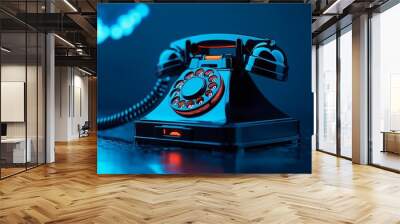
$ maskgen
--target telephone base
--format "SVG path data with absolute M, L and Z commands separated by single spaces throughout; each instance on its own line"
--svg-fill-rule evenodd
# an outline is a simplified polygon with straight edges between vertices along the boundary
M 137 145 L 165 145 L 202 148 L 201 147 L 227 149 L 233 149 L 254 147 L 288 142 L 297 144 L 299 137 L 298 132 L 299 126 L 298 121 L 291 118 L 284 118 L 282 119 L 266 120 L 262 121 L 242 122 L 222 125 L 189 123 L 151 121 L 141 120 L 135 122 L 136 127 L 135 140 Z

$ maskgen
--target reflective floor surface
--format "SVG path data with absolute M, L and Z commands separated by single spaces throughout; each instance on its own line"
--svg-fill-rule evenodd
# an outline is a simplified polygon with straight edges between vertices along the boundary
M 215 149 L 203 149 L 153 146 L 145 147 L 138 147 L 133 143 L 125 140 L 119 140 L 115 138 L 98 137 L 97 170 L 99 174 L 180 174 L 241 173 L 309 173 L 311 169 L 311 152 L 310 145 L 303 144 L 296 147 L 289 145 L 248 149 L 244 149 L 232 151 L 223 151 Z

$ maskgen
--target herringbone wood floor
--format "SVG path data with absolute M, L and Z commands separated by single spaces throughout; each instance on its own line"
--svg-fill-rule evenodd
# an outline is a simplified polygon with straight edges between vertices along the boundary
M 67 144 L 57 144 L 56 163 L 40 167 L 7 179 L 0 181 L 0 223 L 173 223 L 375 223 L 400 223 L 400 175 L 368 166 L 351 165 L 351 162 L 318 152 L 313 153 L 313 175 L 249 175 L 195 176 L 96 176 L 96 139 L 92 137 Z

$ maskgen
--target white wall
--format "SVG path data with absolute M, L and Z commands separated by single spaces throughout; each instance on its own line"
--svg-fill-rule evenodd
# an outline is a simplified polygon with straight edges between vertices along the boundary
M 55 141 L 64 141 L 68 140 L 68 128 L 69 128 L 68 124 L 69 110 L 68 112 L 69 104 L 68 102 L 69 98 L 68 94 L 69 90 L 70 80 L 69 72 L 69 68 L 65 67 L 56 67 L 55 70 L 55 128 Z
M 85 121 L 88 121 L 88 104 L 89 106 L 88 99 L 88 77 L 86 76 L 84 77 L 80 75 L 83 73 L 79 73 L 79 75 L 74 74 L 74 107 L 72 110 L 73 114 L 72 125 L 72 136 L 78 137 L 79 133 L 78 132 L 78 127 L 77 129 L 78 124 L 83 125 Z
M 88 121 L 88 77 L 75 68 L 69 67 L 56 67 L 55 98 L 55 141 L 67 141 L 79 138 L 78 125 L 83 125 L 85 121 Z

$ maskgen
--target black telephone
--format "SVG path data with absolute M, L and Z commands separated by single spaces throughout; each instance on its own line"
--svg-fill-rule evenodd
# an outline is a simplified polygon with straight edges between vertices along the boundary
M 281 111 L 269 102 L 257 88 L 249 74 L 261 75 L 275 80 L 286 81 L 288 73 L 288 65 L 286 56 L 273 40 L 233 34 L 203 34 L 182 39 L 171 43 L 170 48 L 161 53 L 159 61 L 158 70 L 161 77 L 169 77 L 178 76 L 168 93 L 159 105 L 139 120 L 135 121 L 135 140 L 137 144 L 170 144 L 182 146 L 200 146 L 229 148 L 250 147 L 275 143 L 291 142 L 297 143 L 299 136 L 299 122 Z M 213 53 L 217 50 L 218 54 Z

